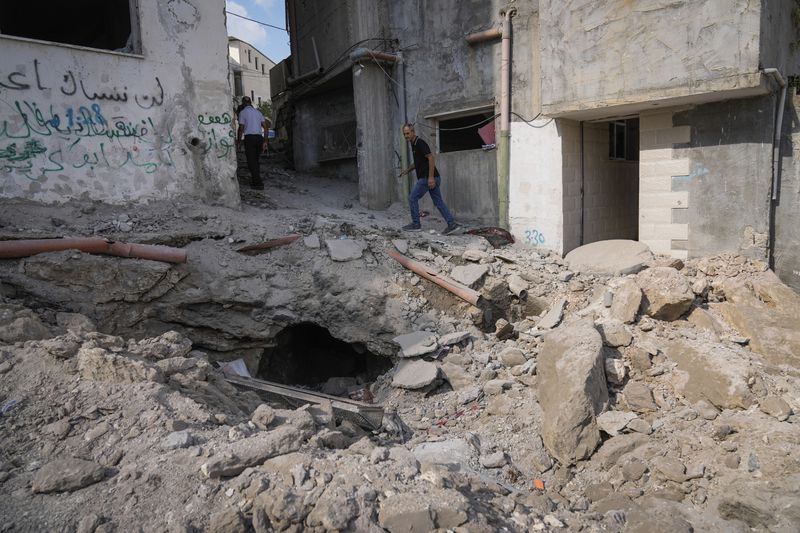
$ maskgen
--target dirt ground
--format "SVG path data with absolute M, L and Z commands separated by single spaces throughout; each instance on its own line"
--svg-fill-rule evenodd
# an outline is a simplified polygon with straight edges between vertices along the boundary
M 485 238 L 465 233 L 441 236 L 445 224 L 435 211 L 423 219 L 424 232 L 402 233 L 408 215 L 400 203 L 381 213 L 360 207 L 355 183 L 297 174 L 267 160 L 264 191 L 249 190 L 242 175 L 241 210 L 176 201 L 123 207 L 80 201 L 52 206 L 5 200 L 0 215 L 2 240 L 88 236 L 186 249 L 185 265 L 68 251 L 1 261 L 0 283 L 0 531 L 173 531 L 177 532 L 296 531 L 797 531 L 800 520 L 800 297 L 771 274 L 761 260 L 732 255 L 678 261 L 650 255 L 636 272 L 611 274 L 578 269 L 556 254 L 515 243 L 495 248 Z M 325 376 L 303 388 L 347 397 L 356 392 L 385 408 L 382 426 L 375 430 L 336 416 L 330 403 L 288 405 L 228 383 L 218 365 L 238 359 L 264 380 L 287 368 Z M 331 358 L 303 359 L 308 348 L 290 350 L 281 334 L 301 325 L 320 327 L 355 351 L 349 356 L 331 344 Z M 395 249 L 441 275 L 464 281 L 482 296 L 476 307 L 406 269 L 386 253 Z M 302 236 L 294 242 L 255 254 L 237 249 L 292 234 Z

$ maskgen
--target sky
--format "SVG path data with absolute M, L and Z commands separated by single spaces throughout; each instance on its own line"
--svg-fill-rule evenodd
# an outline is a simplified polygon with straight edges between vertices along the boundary
M 227 21 L 228 35 L 238 38 L 251 44 L 274 62 L 279 62 L 290 54 L 288 34 L 284 31 L 269 27 L 231 15 L 233 13 L 252 19 L 283 28 L 286 28 L 284 0 L 226 0 Z

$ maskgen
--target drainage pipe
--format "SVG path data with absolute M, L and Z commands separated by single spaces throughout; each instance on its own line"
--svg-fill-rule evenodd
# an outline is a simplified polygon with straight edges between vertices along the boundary
M 399 99 L 399 113 L 401 121 L 399 141 L 401 170 L 409 167 L 408 144 L 404 137 L 402 129 L 408 121 L 407 115 L 406 96 L 405 63 L 402 52 L 398 52 L 399 61 L 397 63 L 397 67 L 400 79 L 398 101 Z M 408 196 L 413 185 L 410 176 L 405 180 L 401 180 L 399 185 L 402 199 L 404 206 L 408 207 Z M 402 186 L 405 182 L 406 186 Z
M 465 37 L 467 43 L 471 44 L 475 44 L 487 41 L 496 39 L 501 38 L 502 34 L 501 29 L 497 28 L 490 29 L 480 32 L 470 34 Z
M 762 70 L 764 74 L 772 76 L 781 88 L 781 94 L 779 98 L 773 145 L 772 172 L 772 178 L 771 197 L 773 201 L 777 199 L 778 180 L 780 172 L 780 145 L 782 133 L 782 125 L 787 89 L 787 83 L 777 68 L 767 68 Z
M 482 297 L 480 293 L 462 284 L 441 275 L 434 270 L 430 269 L 422 263 L 413 260 L 393 250 L 388 250 L 387 254 L 408 269 L 421 276 L 433 282 L 466 301 L 474 306 L 478 306 Z
M 292 86 L 300 83 L 317 77 L 321 75 L 324 69 L 319 68 L 309 72 L 300 76 L 292 78 L 291 77 L 287 79 L 288 85 Z
M 779 181 L 781 167 L 780 152 L 780 148 L 782 133 L 782 126 L 787 89 L 787 83 L 777 68 L 767 68 L 762 70 L 764 74 L 773 77 L 781 88 L 781 94 L 779 98 L 775 127 L 773 143 L 772 168 L 771 197 L 769 214 L 768 239 L 767 245 L 768 263 L 770 268 L 774 270 L 774 262 L 776 202 L 778 193 Z
M 401 61 L 401 56 L 399 55 L 370 50 L 366 48 L 360 47 L 352 51 L 350 55 L 350 59 L 353 63 L 366 59 L 372 59 L 376 61 L 381 61 L 394 64 Z
M 500 136 L 498 147 L 498 190 L 499 212 L 499 226 L 509 230 L 509 185 L 510 163 L 510 66 L 511 44 L 511 19 L 516 13 L 516 8 L 508 8 L 500 13 L 503 17 L 501 63 Z
M 171 263 L 185 263 L 187 259 L 186 250 L 164 246 L 125 243 L 98 238 L 64 238 L 62 239 L 44 239 L 0 241 L 0 258 L 20 258 L 48 252 L 70 250 L 78 250 L 89 253 L 146 259 Z

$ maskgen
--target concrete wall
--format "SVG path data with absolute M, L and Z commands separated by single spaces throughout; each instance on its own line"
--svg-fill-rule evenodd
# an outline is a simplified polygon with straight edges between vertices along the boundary
M 293 147 L 295 168 L 301 171 L 346 178 L 354 181 L 358 178 L 355 165 L 356 147 L 352 148 L 352 161 L 339 160 L 321 164 L 320 159 L 328 159 L 326 152 L 326 128 L 336 130 L 355 123 L 356 115 L 353 100 L 352 88 L 344 87 L 320 94 L 312 95 L 296 102 L 295 107 Z
M 316 57 L 314 51 L 314 42 L 321 65 L 325 70 L 330 67 L 354 41 L 351 32 L 351 18 L 353 14 L 353 0 L 287 0 L 287 10 L 289 14 L 293 76 L 295 77 L 306 74 L 317 69 Z
M 605 122 L 584 124 L 584 197 L 583 244 L 610 239 L 638 239 L 638 161 L 628 161 L 610 160 L 609 155 L 609 124 Z
M 167 3 L 150 0 L 139 0 L 142 55 L 131 55 L 0 36 L 0 170 L 0 197 L 17 197 L 55 203 L 72 198 L 94 199 L 114 203 L 189 195 L 205 201 L 235 206 L 239 203 L 231 122 L 231 92 L 228 79 L 228 54 L 223 1 L 182 0 Z
M 511 144 L 509 229 L 518 241 L 527 245 L 562 251 L 564 222 L 562 206 L 564 146 L 559 126 L 555 121 L 545 124 L 543 120 L 539 128 L 532 128 L 520 122 L 511 123 Z
M 437 119 L 434 115 L 443 115 L 468 109 L 484 108 L 499 100 L 501 43 L 499 39 L 470 46 L 464 39 L 467 34 L 501 26 L 500 10 L 507 3 L 497 0 L 488 1 L 478 0 L 420 0 L 413 2 L 389 2 L 390 33 L 398 38 L 406 60 L 407 119 L 416 124 L 417 133 L 433 147 L 439 145 L 436 137 Z M 468 150 L 437 155 L 437 165 L 444 177 L 443 192 L 457 219 L 495 225 L 498 215 L 496 151 Z M 512 109 L 531 118 L 532 80 L 532 43 L 536 32 L 535 1 L 516 5 L 518 12 L 513 21 Z M 395 135 L 393 145 L 400 145 L 399 133 Z M 395 115 L 396 124 L 403 122 L 402 117 Z
M 581 0 L 540 0 L 542 66 L 542 100 L 545 114 L 568 114 L 589 110 L 596 116 L 603 116 L 604 108 L 628 105 L 627 113 L 651 108 L 654 100 L 684 98 L 705 94 L 720 100 L 720 92 L 754 89 L 764 93 L 759 73 L 759 47 L 762 37 L 760 30 L 762 5 L 781 2 L 752 2 L 748 0 L 607 0 L 600 2 Z
M 677 214 L 688 226 L 686 249 L 689 257 L 732 251 L 762 259 L 766 259 L 769 222 L 772 144 L 775 108 L 775 97 L 769 96 L 710 104 L 675 113 L 671 120 L 677 131 L 689 130 L 687 137 L 673 140 L 688 143 L 674 146 L 674 158 L 690 160 L 689 175 L 672 177 L 671 192 L 661 193 L 660 198 L 682 199 L 687 204 L 671 205 L 675 208 L 688 208 L 684 214 L 673 208 L 673 218 Z M 666 236 L 670 238 L 678 239 L 677 232 Z

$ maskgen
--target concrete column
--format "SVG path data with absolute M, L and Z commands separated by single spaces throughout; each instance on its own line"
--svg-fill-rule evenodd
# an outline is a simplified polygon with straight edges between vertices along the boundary
M 353 88 L 357 127 L 356 137 L 357 145 L 357 161 L 359 188 L 359 203 L 370 209 L 385 209 L 390 205 L 395 184 L 394 173 L 394 148 L 393 139 L 399 125 L 393 123 L 394 109 L 394 100 L 391 96 L 388 75 L 393 75 L 394 68 L 389 65 L 378 65 L 374 61 L 362 61 L 363 68 L 355 67 L 353 73 Z M 352 5 L 353 42 L 383 36 L 383 26 L 386 20 L 385 7 L 383 1 L 369 0 L 353 0 Z M 374 41 L 363 45 L 373 49 L 378 43 Z

